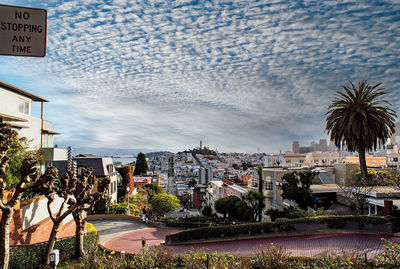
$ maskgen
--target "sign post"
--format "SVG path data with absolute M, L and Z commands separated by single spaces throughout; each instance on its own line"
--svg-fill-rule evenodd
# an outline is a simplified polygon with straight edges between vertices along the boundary
M 47 15 L 47 11 L 44 9 L 12 6 L 0 4 L 0 55 L 20 56 L 37 57 L 44 57 L 46 53 Z

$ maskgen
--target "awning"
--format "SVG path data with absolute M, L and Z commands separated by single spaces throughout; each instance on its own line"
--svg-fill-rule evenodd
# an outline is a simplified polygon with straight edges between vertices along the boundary
M 0 118 L 3 122 L 14 121 L 24 122 L 28 122 L 29 121 L 23 118 L 18 117 L 11 115 L 6 114 L 4 113 L 0 113 Z
M 15 123 L 10 123 L 12 122 L 9 123 L 12 128 L 22 129 L 23 128 L 29 128 L 29 126 L 19 124 Z
M 48 130 L 43 129 L 42 132 L 42 134 L 59 135 L 61 135 L 61 133 L 56 132 Z

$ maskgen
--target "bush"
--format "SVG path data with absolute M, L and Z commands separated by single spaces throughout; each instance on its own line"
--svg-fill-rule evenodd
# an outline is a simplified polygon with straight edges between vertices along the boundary
M 384 251 L 378 256 L 378 261 L 379 265 L 384 266 L 392 265 L 395 266 L 391 268 L 400 268 L 400 245 L 392 242 L 383 238 L 381 240 L 385 243 L 384 247 Z
M 133 263 L 131 262 L 121 255 L 113 253 L 107 254 L 103 252 L 98 250 L 88 255 L 85 255 L 81 261 L 77 265 L 69 264 L 70 263 L 65 264 L 65 268 L 72 269 L 85 269 L 100 268 L 105 269 L 124 268 L 128 269 L 129 268 L 133 268 Z
M 207 253 L 207 251 L 203 249 L 197 250 L 192 249 L 185 252 L 186 255 L 182 258 L 182 265 L 184 268 L 199 269 L 213 268 L 216 269 L 234 269 L 236 268 L 241 269 L 246 268 L 250 268 L 250 265 L 248 259 L 241 259 L 235 256 L 228 253 Z
M 123 202 L 121 203 L 117 203 L 111 206 L 111 211 L 116 214 L 125 214 L 125 213 L 127 209 L 127 202 Z M 130 215 L 136 216 L 140 216 L 140 211 L 136 205 L 132 203 L 129 204 L 130 210 Z
M 276 246 L 271 243 L 268 247 L 267 247 L 261 245 L 256 247 L 253 251 L 252 257 L 255 259 L 252 262 L 252 268 L 257 269 L 271 268 L 278 269 L 284 269 L 289 268 L 289 258 L 288 260 L 290 254 L 285 251 L 281 246 Z
M 171 268 L 175 268 L 176 259 L 172 251 L 165 247 L 159 247 L 151 246 L 149 247 L 145 247 L 140 254 L 135 255 L 134 262 L 133 261 L 134 267 L 132 268 L 143 269 L 164 268 L 166 269 Z
M 341 269 L 347 268 L 352 269 L 356 269 L 375 268 L 375 261 L 371 260 L 366 260 L 363 256 L 363 254 L 358 252 L 355 250 L 349 253 L 344 252 L 338 253 L 328 253 L 323 257 L 314 259 L 306 265 L 310 266 L 305 268 L 320 268 Z
M 330 228 L 343 228 L 346 223 L 351 222 L 362 224 L 372 224 L 376 225 L 389 222 L 384 217 L 370 216 L 315 216 L 317 217 L 298 218 L 294 219 L 280 218 L 273 222 L 253 223 L 227 226 L 205 227 L 184 231 L 179 233 L 171 234 L 166 236 L 166 242 L 169 243 L 180 242 L 194 240 L 213 238 L 234 237 L 241 235 L 247 235 L 267 233 L 274 232 L 275 229 L 282 231 L 288 231 L 295 230 L 295 224 L 302 224 L 327 223 Z
M 299 210 L 293 207 L 288 207 L 290 208 L 286 208 L 282 211 L 280 211 L 276 209 L 271 209 L 266 211 L 265 213 L 270 216 L 271 220 L 274 221 L 279 218 L 286 218 L 291 219 L 307 217 L 309 216 L 306 210 L 302 210 L 302 209 Z
M 86 229 L 88 234 L 91 233 L 98 234 L 97 230 L 93 224 L 88 222 L 86 222 Z
M 9 268 L 22 269 L 31 269 L 38 268 L 42 261 L 47 242 L 35 244 L 29 245 L 25 245 L 14 247 L 10 249 L 10 255 Z M 72 259 L 75 253 L 75 237 L 68 238 L 56 241 L 54 249 L 59 249 L 60 253 L 60 262 Z M 84 236 L 84 250 L 88 253 L 92 252 L 97 249 L 98 239 L 98 235 L 94 233 L 90 233 Z
M 210 205 L 207 205 L 203 207 L 202 212 L 203 215 L 208 217 L 212 217 L 213 213 L 212 215 L 212 209 Z
M 194 228 L 207 227 L 216 225 L 212 223 L 213 218 L 212 217 L 198 216 L 199 217 L 183 218 L 178 218 L 180 219 L 172 218 L 164 218 L 163 222 L 164 222 L 167 227 L 171 227 L 190 228 Z

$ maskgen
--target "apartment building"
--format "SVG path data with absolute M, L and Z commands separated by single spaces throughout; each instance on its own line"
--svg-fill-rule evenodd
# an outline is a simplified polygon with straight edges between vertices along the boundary
M 336 163 L 340 161 L 339 153 L 335 152 L 336 153 L 322 152 L 297 153 L 289 152 L 285 152 L 284 157 L 284 167 L 292 168 L 297 167 L 302 167 L 306 166 L 310 167 L 321 166 L 331 166 Z
M 96 178 L 96 182 L 101 179 L 105 177 L 110 177 L 110 183 L 107 195 L 109 199 L 111 204 L 117 203 L 117 190 L 118 174 L 110 157 L 99 157 L 89 154 L 83 154 L 77 156 L 73 158 L 74 163 L 76 161 L 77 173 L 79 173 L 82 167 L 91 168 L 93 169 L 93 174 Z M 67 161 L 54 161 L 53 164 L 58 170 L 60 174 L 65 174 L 67 170 Z M 97 187 L 96 185 L 93 192 L 97 192 Z
M 55 160 L 66 160 L 67 156 L 66 149 L 55 147 L 53 147 L 53 135 L 60 135 L 60 133 L 54 131 L 53 128 L 54 127 L 53 123 L 44 119 L 44 104 L 50 101 L 31 93 L 0 80 L 0 122 L 9 123 L 13 129 L 17 131 L 20 137 L 26 137 L 30 141 L 29 145 L 31 149 L 42 149 L 42 150 L 46 164 L 50 164 Z M 40 103 L 41 111 L 41 117 L 39 118 L 31 116 L 32 108 L 32 104 L 36 102 Z
M 387 167 L 387 157 L 385 156 L 379 156 L 365 155 L 366 159 L 367 167 Z M 359 164 L 359 157 L 357 156 L 348 156 L 350 157 L 346 157 L 345 161 L 346 163 L 350 163 Z

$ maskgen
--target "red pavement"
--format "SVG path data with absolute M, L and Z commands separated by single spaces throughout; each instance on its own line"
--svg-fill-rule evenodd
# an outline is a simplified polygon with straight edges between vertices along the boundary
M 307 235 L 258 239 L 240 240 L 224 242 L 210 243 L 205 243 L 167 246 L 171 249 L 178 255 L 184 255 L 185 250 L 196 249 L 207 249 L 211 252 L 228 252 L 235 255 L 241 256 L 250 255 L 255 247 L 259 245 L 267 246 L 272 243 L 276 245 L 280 245 L 285 249 L 293 256 L 306 256 L 311 257 L 322 256 L 329 252 L 333 253 L 350 252 L 356 250 L 361 253 L 367 253 L 369 258 L 375 257 L 381 253 L 383 249 L 383 243 L 380 236 L 367 234 L 320 234 L 318 235 Z M 129 232 L 116 237 L 108 241 L 105 245 L 108 248 L 120 251 L 124 250 L 128 253 L 138 253 L 141 249 L 141 241 L 142 235 L 146 240 L 147 245 L 159 245 L 164 239 L 166 234 L 179 232 L 181 230 L 171 229 L 166 229 L 152 228 Z M 396 237 L 384 237 L 396 243 L 400 243 L 400 238 Z
M 138 253 L 142 248 L 142 237 L 146 239 L 146 246 L 160 245 L 160 243 L 164 241 L 167 234 L 176 233 L 182 231 L 181 229 L 157 228 L 147 228 L 145 229 L 137 230 L 130 232 L 117 236 L 106 242 L 105 247 L 111 249 L 120 251 L 124 251 L 128 253 Z

